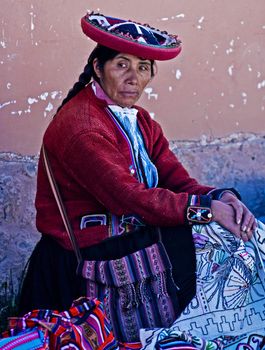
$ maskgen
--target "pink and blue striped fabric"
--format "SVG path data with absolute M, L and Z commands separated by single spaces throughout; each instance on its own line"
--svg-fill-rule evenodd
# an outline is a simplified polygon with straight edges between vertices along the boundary
M 54 310 L 35 310 L 27 314 L 22 318 L 12 318 L 9 330 L 3 334 L 4 338 L 0 340 L 0 349 L 9 350 L 16 350 L 14 349 L 25 350 L 43 349 L 50 350 L 78 349 L 91 350 L 114 350 L 119 349 L 118 343 L 113 335 L 110 324 L 106 318 L 102 305 L 99 300 L 89 300 L 85 298 L 81 298 L 74 302 L 73 307 L 66 311 L 60 313 Z

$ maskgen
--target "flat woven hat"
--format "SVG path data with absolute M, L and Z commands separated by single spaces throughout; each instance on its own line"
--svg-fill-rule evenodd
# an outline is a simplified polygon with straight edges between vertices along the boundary
M 108 47 L 117 51 L 134 55 L 143 58 L 155 60 L 168 60 L 176 57 L 181 52 L 181 41 L 177 39 L 177 35 L 171 35 L 164 31 L 153 28 L 146 24 L 143 25 L 130 20 L 126 21 L 121 19 L 106 16 L 93 12 L 88 14 L 81 19 L 81 24 L 83 32 L 90 38 L 99 44 Z

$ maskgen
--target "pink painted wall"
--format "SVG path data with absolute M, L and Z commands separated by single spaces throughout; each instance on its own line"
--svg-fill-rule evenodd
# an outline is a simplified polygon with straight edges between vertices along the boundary
M 123 0 L 92 0 L 88 1 L 52 0 L 39 1 L 35 0 L 1 0 L 0 9 L 0 68 L 1 72 L 0 99 L 0 151 L 8 151 L 29 155 L 36 154 L 39 149 L 43 132 L 51 119 L 62 98 L 78 77 L 94 44 L 81 33 L 80 19 L 87 11 L 93 9 L 111 15 L 137 20 L 179 35 L 183 42 L 183 52 L 176 60 L 158 63 L 159 72 L 142 97 L 140 104 L 147 108 L 163 126 L 166 134 L 171 139 L 212 139 L 233 133 L 246 132 L 265 133 L 265 0 L 178 0 L 152 0 L 147 1 L 135 0 L 131 2 Z

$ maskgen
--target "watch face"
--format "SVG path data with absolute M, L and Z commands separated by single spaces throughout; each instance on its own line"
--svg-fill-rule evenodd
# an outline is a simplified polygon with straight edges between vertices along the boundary
M 189 221 L 203 224 L 208 223 L 211 221 L 212 217 L 211 209 L 206 207 L 189 206 L 187 210 L 187 218 Z

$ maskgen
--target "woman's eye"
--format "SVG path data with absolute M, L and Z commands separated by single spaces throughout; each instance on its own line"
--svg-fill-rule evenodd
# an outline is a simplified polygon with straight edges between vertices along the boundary
M 140 71 L 148 71 L 146 72 L 150 71 L 150 66 L 148 65 L 142 65 L 139 67 Z
M 118 64 L 118 67 L 122 68 L 126 68 L 127 67 L 126 63 L 122 62 L 118 62 L 117 66 Z

